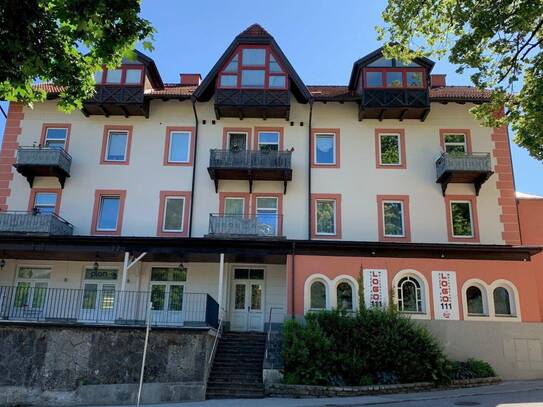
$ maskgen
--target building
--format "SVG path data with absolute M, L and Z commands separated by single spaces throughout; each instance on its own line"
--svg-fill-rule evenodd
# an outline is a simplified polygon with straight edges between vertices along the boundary
M 57 111 L 55 99 L 63 88 L 50 84 L 37 85 L 48 92 L 48 100 L 32 109 L 11 103 L 0 158 L 0 252 L 1 316 L 7 320 L 138 325 L 145 320 L 146 303 L 153 301 L 152 324 L 167 326 L 217 326 L 219 308 L 226 328 L 233 331 L 265 331 L 292 316 L 299 318 L 311 310 L 338 308 L 357 309 L 360 293 L 368 306 L 382 306 L 391 301 L 412 318 L 460 323 L 467 320 L 491 324 L 543 322 L 543 283 L 540 247 L 543 237 L 533 223 L 541 200 L 520 198 L 517 206 L 507 128 L 482 128 L 468 112 L 471 107 L 489 100 L 489 93 L 466 86 L 446 86 L 445 76 L 432 73 L 434 63 L 422 57 L 409 64 L 383 58 L 381 48 L 354 62 L 348 86 L 306 86 L 272 36 L 255 24 L 237 36 L 202 81 L 200 74 L 181 74 L 179 84 L 164 84 L 153 60 L 138 52 L 134 61 L 125 61 L 119 69 L 97 72 L 96 94 L 80 110 L 68 115 Z

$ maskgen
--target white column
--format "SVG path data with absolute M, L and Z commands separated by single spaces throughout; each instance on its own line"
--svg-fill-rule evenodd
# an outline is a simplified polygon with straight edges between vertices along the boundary
M 218 300 L 219 310 L 219 316 L 221 316 L 221 311 L 223 307 L 223 298 L 224 276 L 224 253 L 220 254 L 219 276 Z
M 123 270 L 121 284 L 121 292 L 124 292 L 126 287 L 127 277 L 128 270 L 129 266 L 129 252 L 125 252 L 123 267 Z

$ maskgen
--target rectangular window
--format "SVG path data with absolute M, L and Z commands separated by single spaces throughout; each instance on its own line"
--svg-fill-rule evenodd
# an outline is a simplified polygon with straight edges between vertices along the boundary
M 280 136 L 279 132 L 269 131 L 262 131 L 258 133 L 258 149 L 266 151 L 279 151 L 279 144 Z
M 315 164 L 324 165 L 334 165 L 336 162 L 336 151 L 335 153 L 336 145 L 335 134 L 316 134 L 315 139 Z
M 379 134 L 380 158 L 380 165 L 401 165 L 400 135 L 396 134 Z
M 383 77 L 382 72 L 376 72 L 370 71 L 366 73 L 366 87 L 383 87 Z
M 128 141 L 128 131 L 115 131 L 111 130 L 108 132 L 107 141 L 106 154 L 105 161 L 126 161 L 126 157 Z
M 471 202 L 467 201 L 450 201 L 450 205 L 452 229 L 452 236 L 456 238 L 474 238 L 473 227 L 473 220 Z
M 224 214 L 227 215 L 235 215 L 233 216 L 242 215 L 245 213 L 245 199 L 240 197 L 241 198 L 233 197 L 228 197 L 224 199 Z
M 467 149 L 466 134 L 446 134 L 443 136 L 444 148 L 446 153 L 453 155 L 464 155 L 467 153 Z
M 163 232 L 183 232 L 184 219 L 185 197 L 170 197 L 165 197 L 165 204 L 163 224 Z
M 336 200 L 330 199 L 317 199 L 315 207 L 316 212 L 315 216 L 316 222 L 316 235 L 336 235 Z
M 278 231 L 278 197 L 256 197 L 256 202 L 255 200 L 258 233 L 264 236 L 276 236 Z
M 286 76 L 282 75 L 273 75 L 269 76 L 269 85 L 268 83 L 269 88 L 273 88 L 282 89 L 286 88 Z
M 119 213 L 121 200 L 119 196 L 101 196 L 100 199 L 99 209 L 96 227 L 96 231 L 116 231 L 118 228 Z
M 260 48 L 244 48 L 242 51 L 242 56 L 243 66 L 261 66 L 265 65 L 266 59 L 266 49 Z
M 279 64 L 271 53 L 270 54 L 269 69 L 270 73 L 282 73 L 284 72 L 282 68 L 281 68 Z
M 125 84 L 134 85 L 139 85 L 141 84 L 142 76 L 143 71 L 141 69 L 127 68 L 125 71 Z
M 191 132 L 171 131 L 169 134 L 169 143 L 168 162 L 175 163 L 188 163 L 190 160 L 189 151 L 190 153 L 191 137 Z
M 386 72 L 386 78 L 387 82 L 386 83 L 387 87 L 398 88 L 404 87 L 403 86 L 403 73 L 401 72 L 397 72 L 394 71 L 390 72 Z
M 385 237 L 405 237 L 404 226 L 404 216 L 403 201 L 382 201 L 383 209 L 383 228 Z
M 407 87 L 418 88 L 422 88 L 423 86 L 423 74 L 422 72 L 412 71 L 407 71 L 406 75 L 407 83 Z
M 230 132 L 227 134 L 228 138 L 228 149 L 231 151 L 247 150 L 247 144 L 248 134 L 246 133 L 236 133 Z
M 106 83 L 111 84 L 119 84 L 121 83 L 122 75 L 122 69 L 113 69 L 111 70 L 107 70 L 106 73 Z
M 33 207 L 35 212 L 43 214 L 47 214 L 54 213 L 56 209 L 57 197 L 57 193 L 53 192 L 36 192 L 34 196 L 34 203 Z
M 103 70 L 99 70 L 101 71 L 96 72 L 94 77 L 96 85 L 97 84 L 101 84 L 103 80 Z
M 237 87 L 238 76 L 236 75 L 232 75 L 222 74 L 220 77 L 220 87 Z
M 46 129 L 45 138 L 43 143 L 45 147 L 52 148 L 65 149 L 68 133 L 68 128 L 59 128 L 47 127 Z
M 223 71 L 224 72 L 232 72 L 237 73 L 238 69 L 238 64 L 239 58 L 237 53 L 232 59 L 228 65 L 227 65 Z
M 252 69 L 250 70 L 245 69 L 241 71 L 241 87 L 265 87 L 265 70 L 254 70 Z

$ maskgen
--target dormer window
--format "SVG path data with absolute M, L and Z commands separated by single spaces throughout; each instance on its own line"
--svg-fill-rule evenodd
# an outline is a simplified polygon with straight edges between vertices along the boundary
M 405 63 L 392 59 L 380 58 L 364 67 L 362 75 L 363 81 L 360 81 L 364 88 L 397 89 L 421 89 L 426 87 L 426 81 L 425 68 L 415 62 Z
M 141 86 L 143 85 L 144 69 L 143 65 L 123 65 L 119 68 L 115 69 L 108 69 L 104 67 L 102 71 L 98 71 L 95 75 L 95 83 L 98 85 L 118 85 Z
M 287 76 L 284 69 L 268 47 L 259 47 L 245 46 L 238 49 L 224 67 L 220 74 L 218 88 L 225 88 L 264 89 L 287 89 Z

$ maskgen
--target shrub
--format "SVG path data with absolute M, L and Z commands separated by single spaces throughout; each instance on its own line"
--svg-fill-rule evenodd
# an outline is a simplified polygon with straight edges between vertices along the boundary
M 486 362 L 479 360 L 471 358 L 464 362 L 457 361 L 451 362 L 447 369 L 447 377 L 451 380 L 460 380 L 477 378 L 481 378 L 492 377 L 496 375 L 492 367 Z
M 438 343 L 426 329 L 393 310 L 363 309 L 358 313 L 349 315 L 340 311 L 326 311 L 308 314 L 304 325 L 294 321 L 288 321 L 284 327 L 283 336 L 284 381 L 288 383 L 324 385 L 355 385 L 403 383 L 421 381 L 443 381 L 447 379 L 448 367 L 450 367 Z

